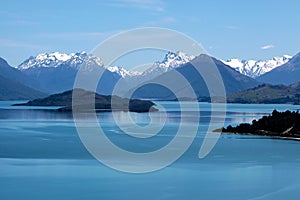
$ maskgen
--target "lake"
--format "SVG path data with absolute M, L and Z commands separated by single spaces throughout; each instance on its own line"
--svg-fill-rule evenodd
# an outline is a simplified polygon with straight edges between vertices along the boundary
M 188 107 L 189 103 L 185 102 L 186 106 L 185 110 L 181 110 L 177 102 L 155 102 L 165 108 L 167 115 L 167 119 L 162 130 L 157 135 L 147 139 L 133 138 L 124 133 L 116 124 L 113 117 L 126 126 L 128 119 L 127 113 L 119 112 L 113 114 L 109 112 L 96 113 L 100 123 L 106 135 L 113 143 L 128 151 L 143 153 L 159 149 L 169 143 L 175 135 L 180 122 L 183 126 L 192 126 L 199 123 L 197 134 L 188 150 L 177 161 L 163 169 L 154 172 L 138 174 L 125 173 L 107 167 L 90 155 L 82 143 L 77 133 L 71 113 L 59 113 L 48 107 L 12 107 L 11 104 L 20 102 L 2 101 L 0 107 L 0 200 L 19 200 L 41 199 L 45 200 L 88 199 L 146 199 L 168 199 L 173 200 L 192 199 L 222 199 L 239 200 L 244 199 L 253 200 L 300 199 L 300 141 L 274 139 L 267 137 L 223 134 L 213 149 L 205 158 L 199 159 L 198 154 L 210 121 L 211 113 L 211 103 L 199 103 L 200 111 L 200 122 L 197 121 L 195 111 Z M 225 125 L 249 122 L 260 117 L 271 113 L 274 108 L 280 111 L 300 109 L 300 105 L 266 105 L 228 104 L 226 114 Z M 147 126 L 150 122 L 149 113 L 132 113 L 131 117 L 138 125 Z M 160 125 L 163 121 L 161 112 L 152 113 L 154 124 Z

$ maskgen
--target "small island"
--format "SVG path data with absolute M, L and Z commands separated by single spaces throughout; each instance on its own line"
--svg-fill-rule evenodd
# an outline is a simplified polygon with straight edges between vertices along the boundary
M 12 106 L 60 106 L 62 107 L 56 110 L 63 112 L 68 112 L 72 111 L 72 97 L 74 90 L 76 91 L 76 101 L 78 105 L 74 106 L 79 110 L 86 111 L 87 105 L 84 99 L 95 98 L 95 109 L 97 112 L 112 111 L 119 111 L 140 112 L 138 113 L 145 112 L 152 112 L 158 110 L 152 106 L 156 105 L 151 101 L 146 100 L 132 99 L 122 98 L 118 96 L 105 95 L 101 95 L 93 92 L 80 89 L 76 89 L 72 90 L 66 91 L 65 92 L 51 95 L 45 98 L 37 99 L 26 102 L 28 103 L 16 104 Z M 115 104 L 112 106 L 112 102 Z
M 300 115 L 299 111 L 293 111 L 293 112 L 288 110 L 284 112 L 279 112 L 275 109 L 270 116 L 264 116 L 257 120 L 252 120 L 252 124 L 246 123 L 239 124 L 238 126 L 234 127 L 230 125 L 221 129 L 223 133 L 246 134 L 250 134 L 268 136 L 284 138 L 289 139 L 295 139 L 300 140 Z

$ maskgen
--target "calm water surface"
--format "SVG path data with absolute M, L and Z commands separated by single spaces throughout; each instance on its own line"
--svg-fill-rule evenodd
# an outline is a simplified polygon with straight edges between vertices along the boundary
M 70 113 L 59 113 L 48 107 L 15 107 L 9 106 L 15 102 L 1 101 L 0 109 L 0 199 L 5 200 L 68 199 L 131 199 L 168 199 L 172 200 L 179 199 L 205 199 L 229 199 L 234 200 L 246 199 L 253 200 L 300 199 L 300 142 L 289 140 L 278 140 L 266 137 L 231 135 L 222 135 L 212 152 L 203 159 L 198 159 L 198 153 L 209 124 L 211 114 L 210 110 L 211 104 L 207 103 L 200 103 L 200 126 L 196 137 L 193 143 L 185 154 L 173 164 L 161 170 L 145 174 L 129 174 L 116 171 L 105 166 L 93 158 L 86 150 L 78 136 Z M 99 113 L 98 118 L 106 134 L 114 143 L 127 150 L 135 152 L 146 152 L 158 149 L 169 143 L 176 133 L 180 121 L 186 126 L 194 125 L 197 121 L 194 110 L 187 108 L 181 112 L 177 102 L 156 102 L 165 107 L 168 113 L 167 123 L 158 135 L 147 140 L 132 138 L 122 132 L 115 124 L 111 113 Z M 293 110 L 300 109 L 300 106 L 286 105 L 258 105 L 228 104 L 225 125 L 243 122 L 249 122 L 262 116 L 271 113 L 275 108 L 281 111 L 288 109 Z M 140 125 L 147 125 L 149 118 L 147 113 L 132 113 L 132 119 Z M 126 113 L 120 112 L 115 115 L 119 121 L 126 123 L 128 117 Z M 161 113 L 154 113 L 154 123 L 162 124 Z M 184 115 L 184 120 L 180 117 Z

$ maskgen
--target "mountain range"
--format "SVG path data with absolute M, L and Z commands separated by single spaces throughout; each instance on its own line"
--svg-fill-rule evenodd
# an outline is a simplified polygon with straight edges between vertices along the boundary
M 88 62 L 92 62 L 100 66 L 104 66 L 100 58 L 94 56 L 88 55 L 85 51 L 78 53 L 74 53 L 68 54 L 56 52 L 48 54 L 47 53 L 39 54 L 35 57 L 32 56 L 19 65 L 17 68 L 23 71 L 33 71 L 33 69 L 37 70 L 37 68 L 59 68 L 63 66 L 67 66 L 74 69 L 78 70 L 80 65 Z M 131 71 L 119 66 L 109 66 L 105 68 L 114 73 L 116 73 L 123 78 L 144 77 L 151 75 L 150 77 L 154 77 L 170 70 L 178 67 L 190 61 L 196 57 L 193 55 L 189 56 L 184 53 L 179 51 L 180 52 L 168 52 L 162 61 L 157 61 L 150 67 L 143 72 L 139 71 Z M 293 56 L 285 55 L 283 56 L 276 56 L 271 59 L 267 60 L 246 60 L 234 58 L 235 59 L 229 59 L 225 61 L 221 60 L 223 63 L 233 68 L 240 73 L 250 77 L 255 78 L 260 76 L 288 62 Z
M 16 95 L 15 99 L 32 99 L 28 97 L 31 96 L 38 97 L 47 94 L 57 93 L 72 89 L 76 75 L 80 67 L 87 69 L 94 67 L 103 71 L 103 75 L 100 80 L 98 85 L 97 92 L 101 94 L 110 95 L 117 82 L 121 83 L 122 87 L 118 92 L 120 96 L 124 95 L 129 91 L 137 90 L 133 93 L 136 98 L 151 98 L 156 97 L 162 98 L 166 97 L 173 98 L 170 92 L 160 87 L 149 84 L 155 82 L 160 82 L 168 80 L 170 85 L 173 82 L 178 85 L 178 81 L 173 78 L 174 74 L 179 72 L 190 84 L 198 97 L 208 96 L 208 91 L 206 85 L 202 77 L 193 67 L 191 63 L 198 63 L 204 69 L 207 64 L 205 60 L 210 59 L 217 67 L 223 80 L 227 95 L 256 86 L 262 83 L 282 83 L 289 84 L 299 80 L 299 54 L 293 57 L 289 56 L 275 57 L 269 60 L 261 61 L 232 59 L 224 61 L 205 55 L 193 56 L 195 55 L 187 55 L 182 52 L 168 52 L 165 56 L 162 61 L 158 61 L 144 71 L 131 71 L 119 66 L 105 66 L 102 62 L 100 58 L 90 55 L 85 52 L 67 54 L 63 53 L 56 52 L 52 53 L 45 53 L 30 57 L 15 68 L 9 66 L 4 59 L 0 59 L 1 75 L 0 73 L 1 88 L 13 89 L 6 85 L 14 85 L 8 81 L 17 82 L 15 88 L 27 87 L 21 91 L 33 90 L 26 92 L 27 96 Z M 6 93 L 2 92 L 3 98 L 8 97 Z M 185 89 L 180 92 L 185 95 Z M 13 95 L 8 99 L 14 99 Z M 282 77 L 282 73 L 287 74 Z
M 20 64 L 17 68 L 27 75 L 35 79 L 39 79 L 41 82 L 41 89 L 50 93 L 57 92 L 61 92 L 72 88 L 76 74 L 80 67 L 91 65 L 95 66 L 106 71 L 105 75 L 114 79 L 113 83 L 107 85 L 112 87 L 114 83 L 120 79 L 127 80 L 123 83 L 129 86 L 131 85 L 136 85 L 141 82 L 149 80 L 159 75 L 175 68 L 192 60 L 196 56 L 188 56 L 181 52 L 174 53 L 169 51 L 161 62 L 158 61 L 144 71 L 130 71 L 122 67 L 116 66 L 106 66 L 102 63 L 101 59 L 95 56 L 89 55 L 85 52 L 67 54 L 56 52 L 48 54 L 47 53 L 39 54 L 35 57 L 31 57 Z M 108 93 L 111 91 L 97 91 L 101 93 Z M 59 82 L 63 80 L 63 85 Z
M 218 85 L 217 81 L 218 82 L 223 81 L 225 88 L 226 93 L 229 94 L 245 89 L 253 87 L 260 83 L 253 79 L 238 72 L 224 63 L 217 59 L 204 54 L 201 54 L 190 61 L 174 69 L 162 74 L 151 80 L 147 82 L 143 82 L 143 86 L 138 86 L 133 96 L 137 98 L 164 99 L 169 99 L 167 100 L 189 97 L 191 94 L 189 87 L 190 85 L 198 99 L 204 97 L 214 96 L 218 96 L 218 93 L 210 94 L 207 86 L 205 80 L 199 72 L 199 71 L 207 73 L 208 77 L 213 85 Z M 221 76 L 222 80 L 219 80 L 217 76 L 209 69 L 214 66 L 212 65 L 216 66 Z M 171 87 L 174 86 L 176 94 L 175 93 L 162 85 L 165 84 Z M 186 82 L 182 81 L 181 77 L 186 80 Z M 174 95 L 178 95 L 177 97 Z
M 119 73 L 106 69 L 100 58 L 95 56 L 89 55 L 85 52 L 68 54 L 64 54 L 56 52 L 49 54 L 45 53 L 37 55 L 36 57 L 31 57 L 20 64 L 17 68 L 18 69 L 32 79 L 39 80 L 39 84 L 35 87 L 39 90 L 44 91 L 48 93 L 56 93 L 65 91 L 73 88 L 75 78 L 80 67 L 88 69 L 92 67 L 97 67 L 98 69 L 103 70 L 103 74 L 102 78 L 99 83 L 98 92 L 102 94 L 110 94 L 114 84 L 122 77 Z M 105 85 L 105 87 L 100 87 L 101 85 Z
M 250 77 L 255 78 L 256 78 L 288 62 L 292 57 L 293 56 L 285 55 L 281 57 L 277 56 L 272 58 L 273 59 L 265 60 L 241 60 L 236 58 L 234 59 L 230 59 L 225 61 L 221 61 L 225 64 L 228 65 L 243 74 Z
M 61 54 L 57 52 L 50 54 L 40 54 L 35 57 L 31 57 L 18 66 L 17 68 L 27 75 L 35 79 L 39 79 L 41 88 L 38 88 L 49 93 L 61 92 L 72 88 L 77 72 L 80 67 L 96 66 L 99 69 L 104 70 L 104 74 L 101 78 L 97 92 L 104 94 L 110 94 L 116 83 L 120 81 L 121 88 L 114 94 L 121 96 L 125 95 L 127 91 L 130 91 L 138 86 L 148 82 L 160 82 L 163 80 L 174 81 L 174 85 L 179 82 L 173 76 L 175 71 L 180 72 L 190 83 L 195 91 L 197 96 L 209 96 L 205 83 L 201 76 L 193 67 L 190 63 L 195 60 L 203 67 L 209 63 L 205 60 L 212 58 L 206 55 L 194 56 L 189 56 L 181 52 L 168 52 L 161 62 L 156 62 L 150 67 L 143 72 L 135 71 L 130 71 L 118 66 L 105 66 L 98 57 L 88 55 L 84 52 L 74 54 Z M 211 60 L 216 64 L 221 74 L 224 81 L 226 92 L 231 93 L 258 85 L 259 83 L 253 79 L 239 73 L 215 58 Z M 151 87 L 146 89 L 142 86 L 134 95 L 135 98 L 156 98 L 163 99 L 168 94 L 163 88 Z M 187 95 L 184 91 L 180 92 Z

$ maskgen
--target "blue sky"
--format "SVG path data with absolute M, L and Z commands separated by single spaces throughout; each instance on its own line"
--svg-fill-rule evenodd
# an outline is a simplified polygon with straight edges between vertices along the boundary
M 0 13 L 1 34 L 0 39 L 0 56 L 6 59 L 11 65 L 16 66 L 30 56 L 43 52 L 51 52 L 58 51 L 67 53 L 83 51 L 89 52 L 100 42 L 112 35 L 129 29 L 143 27 L 161 27 L 173 29 L 184 33 L 198 41 L 211 55 L 221 59 L 226 59 L 235 57 L 245 59 L 266 59 L 274 56 L 286 54 L 293 55 L 300 51 L 300 25 L 300 2 L 296 0 L 275 1 L 267 0 L 237 1 L 229 0 L 224 1 L 208 0 L 204 1 L 154 0 L 109 0 L 63 1 L 59 0 L 43 1 L 23 1 L 9 0 L 1 2 Z

